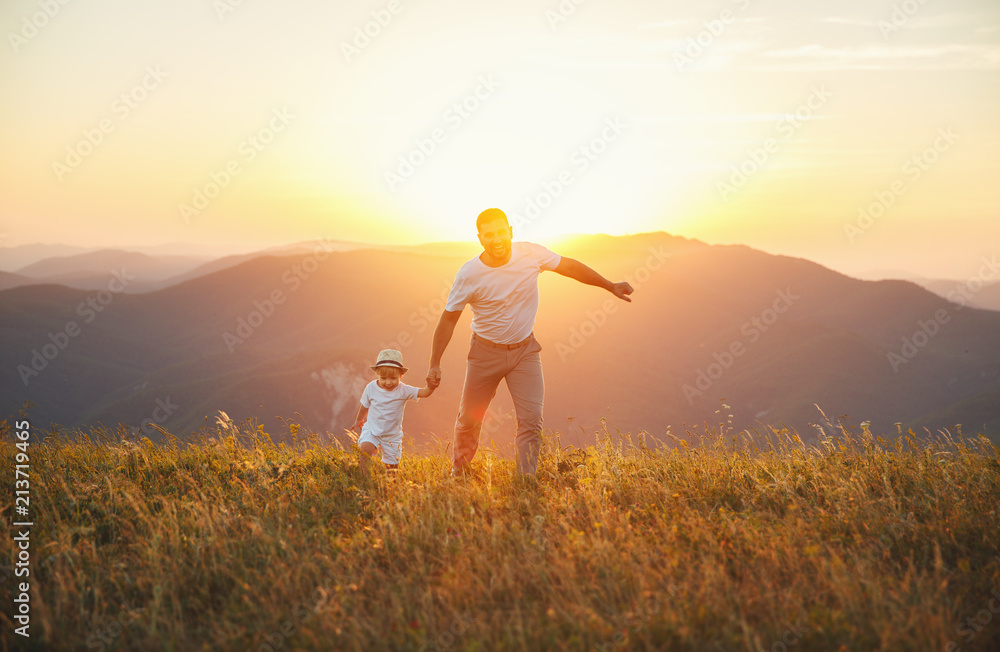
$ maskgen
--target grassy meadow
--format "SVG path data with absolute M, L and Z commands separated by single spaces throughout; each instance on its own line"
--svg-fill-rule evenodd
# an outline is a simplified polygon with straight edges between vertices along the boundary
M 450 460 L 443 454 L 405 455 L 398 475 L 361 476 L 356 454 L 291 426 L 293 442 L 275 445 L 260 426 L 222 422 L 195 444 L 181 443 L 164 431 L 161 445 L 109 431 L 67 432 L 31 445 L 31 639 L 13 635 L 11 567 L 16 553 L 9 536 L 3 539 L 2 650 L 680 650 L 1000 650 L 1000 464 L 997 447 L 984 437 L 918 439 L 910 432 L 877 437 L 868 430 L 829 426 L 818 443 L 807 445 L 786 429 L 736 433 L 724 424 L 682 434 L 673 445 L 650 448 L 644 437 L 601 431 L 594 447 L 561 446 L 558 433 L 547 433 L 537 480 L 515 476 L 513 461 L 481 449 L 468 477 L 448 478 Z M 1 436 L 3 476 L 13 496 L 14 438 L 9 424 Z M 3 521 L 16 521 L 10 498 L 3 502 Z

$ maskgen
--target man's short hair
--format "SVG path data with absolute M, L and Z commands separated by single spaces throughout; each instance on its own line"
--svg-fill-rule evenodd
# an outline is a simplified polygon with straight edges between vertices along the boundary
M 477 232 L 480 231 L 483 224 L 490 222 L 496 219 L 501 219 L 509 226 L 509 222 L 505 213 L 500 208 L 489 208 L 479 214 L 476 221 Z

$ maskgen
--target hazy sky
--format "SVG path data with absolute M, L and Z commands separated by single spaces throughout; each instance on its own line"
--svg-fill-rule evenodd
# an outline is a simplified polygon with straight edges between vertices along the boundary
M 806 257 L 847 272 L 892 268 L 958 278 L 974 273 L 983 257 L 1000 253 L 1000 6 L 995 0 L 806 2 L 789 0 L 488 2 L 445 0 L 346 2 L 237 0 L 111 1 L 6 0 L 0 7 L 0 232 L 3 246 L 42 242 L 94 245 L 147 245 L 178 241 L 248 249 L 320 237 L 390 243 L 473 239 L 475 214 L 492 205 L 504 208 L 516 223 L 515 237 L 550 242 L 563 233 L 665 231 L 714 243 L 743 243 L 772 252 Z

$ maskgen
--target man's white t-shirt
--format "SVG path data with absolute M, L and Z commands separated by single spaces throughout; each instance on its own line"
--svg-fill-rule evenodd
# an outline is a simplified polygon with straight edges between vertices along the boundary
M 418 400 L 418 388 L 400 382 L 392 391 L 388 391 L 379 386 L 377 380 L 373 380 L 366 386 L 360 399 L 361 405 L 369 410 L 367 418 L 362 430 L 362 437 L 366 432 L 376 437 L 403 436 L 402 423 L 405 404 L 407 400 Z
M 488 267 L 478 256 L 464 264 L 457 273 L 449 295 L 446 311 L 461 311 L 468 303 L 473 311 L 472 331 L 480 336 L 497 344 L 514 344 L 527 338 L 532 332 L 538 307 L 538 293 L 537 278 L 540 271 L 553 270 L 560 264 L 561 257 L 543 246 L 528 242 L 512 242 L 510 260 L 499 268 Z

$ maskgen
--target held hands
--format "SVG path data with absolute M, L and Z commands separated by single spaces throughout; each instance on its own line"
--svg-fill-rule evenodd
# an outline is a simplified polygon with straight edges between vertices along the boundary
M 427 387 L 435 391 L 439 387 L 441 380 L 441 369 L 438 365 L 430 368 L 426 377 Z
M 628 282 L 620 282 L 612 284 L 610 291 L 618 298 L 628 302 L 632 301 L 628 295 L 632 294 L 634 290 Z

